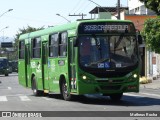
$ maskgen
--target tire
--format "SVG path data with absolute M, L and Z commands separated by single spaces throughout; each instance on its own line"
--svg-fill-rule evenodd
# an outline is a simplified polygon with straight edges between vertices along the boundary
M 8 76 L 8 73 L 6 73 L 5 76 Z
M 120 101 L 123 95 L 123 93 L 118 93 L 114 94 L 111 94 L 110 96 L 111 100 L 116 101 Z
M 68 93 L 67 86 L 67 84 L 65 80 L 63 80 L 61 84 L 61 94 L 63 99 L 67 101 L 70 101 L 72 97 L 70 93 Z
M 35 77 L 33 77 L 32 82 L 32 87 L 33 95 L 36 96 L 40 96 L 44 93 L 43 92 L 37 89 L 37 85 Z

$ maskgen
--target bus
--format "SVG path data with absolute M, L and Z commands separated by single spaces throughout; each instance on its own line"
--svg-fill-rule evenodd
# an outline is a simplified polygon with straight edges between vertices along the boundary
M 19 37 L 19 45 L 18 74 L 19 84 L 32 89 L 35 96 L 40 95 L 44 93 L 53 94 L 61 94 L 63 99 L 69 101 L 75 95 L 95 94 L 99 94 L 103 95 L 110 96 L 111 100 L 120 100 L 125 92 L 139 92 L 139 88 L 140 58 L 138 50 L 139 41 L 141 41 L 140 37 L 137 37 L 136 31 L 134 25 L 131 21 L 125 20 L 83 20 L 52 27 L 37 31 L 29 33 L 23 34 Z
M 7 58 L 5 57 L 0 57 L 0 75 L 3 75 L 8 76 L 10 71 L 9 70 L 9 63 Z

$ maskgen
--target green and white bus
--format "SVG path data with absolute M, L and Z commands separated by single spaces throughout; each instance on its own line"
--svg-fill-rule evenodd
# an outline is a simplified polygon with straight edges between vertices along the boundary
M 139 92 L 139 87 L 140 59 L 138 49 L 138 45 L 139 45 L 134 25 L 131 21 L 125 20 L 84 20 L 74 22 L 37 31 L 21 35 L 19 39 L 19 49 L 18 72 L 19 83 L 24 86 L 32 89 L 35 96 L 36 95 L 40 95 L 43 93 L 55 93 L 61 94 L 64 100 L 70 100 L 73 95 L 95 94 L 99 94 L 108 95 L 113 100 L 120 100 L 124 92 Z

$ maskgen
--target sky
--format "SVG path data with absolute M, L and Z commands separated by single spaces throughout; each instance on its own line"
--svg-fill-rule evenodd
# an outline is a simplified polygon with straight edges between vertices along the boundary
M 83 14 L 81 13 L 87 14 L 87 16 L 83 18 L 87 19 L 91 17 L 91 16 L 92 15 L 88 14 L 91 10 L 97 6 L 97 5 L 92 2 L 88 0 L 0 0 L 0 27 L 0 39 L 4 38 L 3 39 L 3 41 L 8 40 L 6 39 L 14 38 L 17 33 L 18 33 L 19 29 L 27 28 L 27 26 L 38 28 L 42 27 L 46 28 L 49 26 L 53 26 L 62 24 L 67 23 L 67 21 L 61 17 L 56 15 L 57 13 L 69 20 L 72 21 L 76 21 L 76 19 L 80 19 L 80 17 L 77 17 L 69 16 L 69 14 Z M 91 0 L 103 7 L 115 7 L 117 2 L 117 0 Z M 127 6 L 127 0 L 121 0 L 121 5 L 125 7 Z M 3 15 L 2 14 L 10 9 L 13 9 L 13 11 L 8 12 Z M 9 27 L 5 29 L 2 29 L 6 27 Z

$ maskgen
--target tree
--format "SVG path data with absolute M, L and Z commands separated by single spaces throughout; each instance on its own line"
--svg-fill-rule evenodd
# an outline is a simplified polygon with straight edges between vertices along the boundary
M 45 29 L 43 27 L 39 28 L 34 28 L 30 26 L 27 26 L 27 28 L 21 28 L 23 29 L 20 28 L 18 33 L 16 35 L 14 41 L 15 41 L 14 46 L 14 48 L 15 52 L 11 55 L 10 54 L 10 58 L 14 59 L 18 59 L 18 54 L 17 49 L 18 51 L 18 45 L 19 37 L 22 33 L 23 34 L 31 32 L 35 32 L 34 31 Z
M 145 6 L 149 9 L 154 10 L 152 11 L 156 12 L 157 15 L 160 15 L 160 0 L 140 0 L 138 1 L 144 2 Z
M 160 31 L 159 33 L 160 29 L 160 18 L 156 18 L 154 19 L 147 19 L 144 24 L 143 30 L 141 32 L 142 36 L 143 36 L 146 43 L 146 46 L 150 48 L 152 49 L 150 50 L 157 52 L 155 53 L 160 53 Z
M 150 48 L 152 49 L 150 50 L 157 52 L 155 53 L 160 53 L 160 31 L 159 33 L 160 29 L 160 16 L 156 17 L 158 18 L 152 19 L 148 19 L 145 21 L 143 30 L 141 32 L 142 36 L 143 36 L 146 43 L 146 46 Z M 144 3 L 146 7 L 147 8 L 152 10 L 158 15 L 160 15 L 160 0 L 140 0 L 138 1 L 144 2 Z

